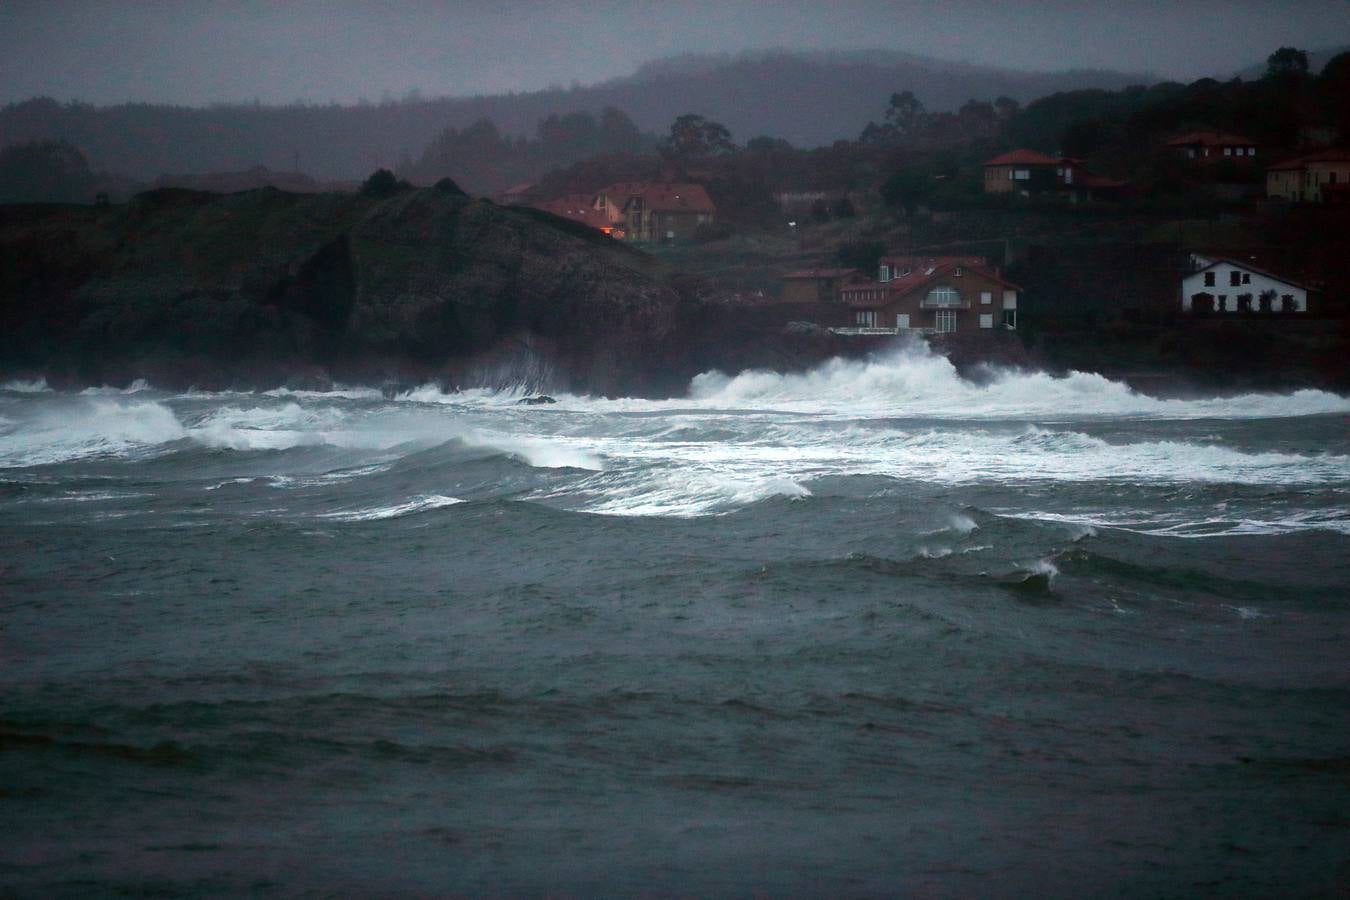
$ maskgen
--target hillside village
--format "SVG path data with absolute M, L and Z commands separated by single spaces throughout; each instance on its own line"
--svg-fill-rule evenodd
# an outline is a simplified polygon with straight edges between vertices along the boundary
M 155 186 L 230 191 L 268 183 L 290 191 L 403 190 L 469 174 L 500 207 L 527 207 L 641 248 L 684 277 L 705 280 L 707 293 L 751 310 L 759 327 L 816 328 L 859 340 L 910 332 L 938 341 L 1020 342 L 1039 364 L 1098 367 L 1145 378 L 1150 368 L 1174 366 L 1215 374 L 1233 366 L 1318 372 L 1318 378 L 1350 379 L 1344 352 L 1350 291 L 1350 53 L 1340 53 L 1314 73 L 1303 51 L 1281 47 L 1258 78 L 1061 91 L 1023 105 L 1010 97 L 969 101 L 953 111 L 929 111 L 911 91 L 897 91 L 855 138 L 808 150 L 763 134 L 738 144 L 728 128 L 695 112 L 679 115 L 665 136 L 643 133 L 621 110 L 549 116 L 533 142 L 512 141 L 486 120 L 467 128 L 448 128 L 421 153 L 361 184 L 324 182 L 266 169 L 161 178 Z M 0 195 L 42 182 L 53 197 L 118 202 L 132 189 L 121 176 L 93 173 L 77 148 L 59 142 L 0 149 Z M 550 157 L 574 160 L 525 180 L 511 180 Z

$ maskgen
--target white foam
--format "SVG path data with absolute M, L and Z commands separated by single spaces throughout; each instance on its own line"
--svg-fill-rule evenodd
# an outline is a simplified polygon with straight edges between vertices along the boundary
M 84 396 L 123 396 L 148 391 L 152 389 L 145 379 L 137 379 L 125 388 L 118 388 L 106 386 L 86 388 L 79 393 Z
M 309 390 L 282 388 L 273 389 L 262 392 L 263 396 L 283 398 L 308 399 L 320 399 L 382 400 L 383 396 L 381 391 L 374 388 L 334 385 L 330 390 Z
M 430 510 L 463 503 L 462 499 L 440 495 L 422 495 L 404 503 L 388 506 L 320 514 L 319 518 L 350 522 L 382 520 L 396 518 Z
M 12 431 L 0 436 L 0 465 L 27 466 L 50 464 L 98 456 L 115 456 L 146 452 L 170 442 L 182 439 L 186 432 L 171 410 L 162 404 L 151 401 L 128 402 L 112 399 L 80 397 L 73 402 L 43 409 Z
M 32 380 L 13 380 L 0 384 L 0 392 L 7 392 L 27 394 L 52 392 L 45 378 L 39 378 Z

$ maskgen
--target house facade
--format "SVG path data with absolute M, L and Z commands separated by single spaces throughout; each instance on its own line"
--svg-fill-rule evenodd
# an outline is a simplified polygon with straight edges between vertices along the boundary
M 690 240 L 700 226 L 714 223 L 716 216 L 716 208 L 702 185 L 690 183 L 627 182 L 611 185 L 596 194 L 594 201 L 595 208 L 616 226 L 620 221 L 627 240 L 650 243 Z
M 1016 328 L 1020 288 L 1004 279 L 981 257 L 930 257 L 892 256 L 881 259 L 877 281 L 847 284 L 841 289 L 840 296 L 849 317 L 848 324 L 834 330 L 842 334 L 869 334 L 914 331 L 939 334 L 952 332 Z
M 1181 305 L 1184 312 L 1197 315 L 1217 315 L 1246 316 L 1255 314 L 1286 315 L 1306 314 L 1308 310 L 1308 289 L 1305 285 L 1236 260 L 1195 254 L 1190 257 L 1191 273 L 1183 277 L 1181 284 Z
M 1333 149 L 1299 157 L 1268 167 L 1266 174 L 1266 193 L 1268 197 L 1284 199 L 1293 202 L 1322 203 L 1350 203 L 1350 149 Z
M 984 163 L 984 191 L 993 194 L 1016 194 L 1024 196 L 1052 193 L 1062 194 L 1072 202 L 1095 200 L 1116 199 L 1128 188 L 1127 182 L 1097 175 L 1086 168 L 1082 160 L 1070 157 L 1051 157 L 1033 150 L 1019 149 L 1001 155 Z
M 997 194 L 1019 193 L 1024 194 L 1038 193 L 1053 189 L 1057 183 L 1056 169 L 1060 166 L 1059 159 L 1032 150 L 1017 149 L 991 159 L 984 163 L 984 189 L 986 193 Z
M 548 201 L 534 204 L 534 208 L 540 209 L 553 214 L 594 228 L 606 234 L 620 239 L 624 236 L 620 223 L 616 223 L 595 207 L 593 194 L 574 194 Z
M 1202 130 L 1184 134 L 1167 141 L 1167 145 L 1179 158 L 1200 165 L 1212 165 L 1225 160 L 1238 164 L 1256 164 L 1258 144 L 1247 136 L 1210 130 Z
M 867 278 L 855 268 L 818 268 L 801 270 L 789 273 L 783 277 L 781 300 L 786 303 L 832 303 L 840 301 L 843 288 L 848 285 L 867 282 Z

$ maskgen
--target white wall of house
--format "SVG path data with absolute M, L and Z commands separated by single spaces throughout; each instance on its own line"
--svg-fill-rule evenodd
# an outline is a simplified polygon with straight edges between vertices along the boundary
M 1194 295 L 1205 292 L 1217 298 L 1223 298 L 1221 311 L 1237 313 L 1240 308 L 1239 296 L 1250 293 L 1254 300 L 1267 291 L 1275 291 L 1278 312 L 1307 312 L 1307 291 L 1299 286 L 1226 262 L 1220 262 L 1207 269 L 1193 273 L 1182 280 L 1182 310 L 1188 312 L 1192 311 Z M 1212 284 L 1207 284 L 1206 275 L 1213 275 Z M 1237 273 L 1238 284 L 1233 284 L 1233 273 Z M 1293 301 L 1279 302 L 1289 296 Z

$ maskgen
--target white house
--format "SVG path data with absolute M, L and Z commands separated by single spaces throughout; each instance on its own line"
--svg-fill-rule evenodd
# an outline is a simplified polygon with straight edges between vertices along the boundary
M 1306 313 L 1308 309 L 1308 288 L 1301 284 L 1254 267 L 1249 264 L 1221 257 L 1209 257 L 1197 254 L 1191 256 L 1192 272 L 1181 280 L 1181 299 L 1183 312 L 1191 313 L 1240 314 L 1265 313 Z

